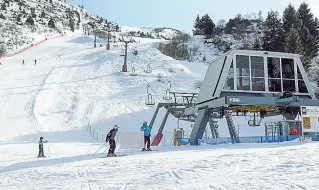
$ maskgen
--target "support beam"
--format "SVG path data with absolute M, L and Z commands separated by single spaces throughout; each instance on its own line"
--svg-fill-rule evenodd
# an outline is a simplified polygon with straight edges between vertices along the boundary
M 210 116 L 211 111 L 203 109 L 198 112 L 198 116 L 197 117 L 191 133 L 189 141 L 190 143 L 190 145 L 198 145 L 198 139 L 200 139 L 202 138 Z
M 169 108 L 168 108 L 162 122 L 160 127 L 158 131 L 158 133 L 162 133 L 164 129 L 166 122 L 170 112 Z
M 159 104 L 158 104 L 156 109 L 154 113 L 151 121 L 149 125 L 150 129 L 151 131 L 152 129 L 152 128 L 156 119 L 158 113 L 160 108 L 163 107 Z

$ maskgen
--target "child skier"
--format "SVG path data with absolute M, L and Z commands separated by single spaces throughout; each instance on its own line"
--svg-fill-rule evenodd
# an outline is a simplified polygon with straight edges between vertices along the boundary
M 107 135 L 106 140 L 107 143 L 108 141 L 110 146 L 107 157 L 111 157 L 118 156 L 114 153 L 116 146 L 115 137 L 118 131 L 118 127 L 119 129 L 118 125 L 114 125 L 113 129 L 111 129 Z
M 43 141 L 43 137 L 40 137 L 39 144 L 39 151 L 38 158 L 41 157 L 45 157 L 44 154 L 43 147 L 43 143 L 47 143 L 49 141 Z
M 144 121 L 143 124 L 142 128 L 141 126 L 141 131 L 144 131 L 144 149 L 143 147 L 142 151 L 151 151 L 150 146 L 150 130 L 149 126 L 148 126 L 146 121 Z M 145 145 L 147 144 L 147 149 L 145 149 Z

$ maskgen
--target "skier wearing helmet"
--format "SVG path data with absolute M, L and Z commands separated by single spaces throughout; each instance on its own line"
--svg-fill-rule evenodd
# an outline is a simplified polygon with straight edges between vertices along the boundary
M 106 140 L 106 142 L 109 142 L 110 147 L 108 152 L 107 157 L 111 157 L 118 156 L 114 153 L 116 146 L 115 137 L 118 131 L 118 127 L 119 129 L 118 125 L 114 125 L 113 129 L 111 129 L 107 135 Z
M 149 126 L 148 126 L 146 121 L 144 121 L 142 127 L 141 126 L 141 131 L 144 131 L 144 149 L 143 147 L 142 151 L 147 151 L 145 150 L 150 151 L 151 151 L 150 146 L 150 130 Z M 145 145 L 147 144 L 147 149 L 145 149 Z
M 41 157 L 45 157 L 44 154 L 43 147 L 43 143 L 47 143 L 49 141 L 44 141 L 42 136 L 41 138 L 40 136 L 39 145 L 39 151 L 38 158 Z

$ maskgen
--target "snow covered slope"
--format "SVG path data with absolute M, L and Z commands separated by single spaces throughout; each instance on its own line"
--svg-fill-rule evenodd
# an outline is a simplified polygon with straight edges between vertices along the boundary
M 152 43 L 160 40 L 140 38 L 135 40 L 142 43 L 130 44 L 128 62 L 130 73 L 132 60 L 138 76 L 120 72 L 123 62 L 120 44 L 106 52 L 105 47 L 93 48 L 93 37 L 75 33 L 48 41 L 13 57 L 1 59 L 0 78 L 0 190 L 19 189 L 195 189 L 299 189 L 317 189 L 318 159 L 309 159 L 318 148 L 316 143 L 302 144 L 298 143 L 282 144 L 232 145 L 193 147 L 159 147 L 159 152 L 142 153 L 134 149 L 127 150 L 121 149 L 119 154 L 126 153 L 130 156 L 118 158 L 98 158 L 103 155 L 92 155 L 102 144 L 95 141 L 86 130 L 88 122 L 95 131 L 104 134 L 115 124 L 120 125 L 120 131 L 138 131 L 143 120 L 149 121 L 154 111 L 154 107 L 145 107 L 146 87 L 148 83 L 152 86 L 151 92 L 159 103 L 168 87 L 167 82 L 158 82 L 157 74 L 162 74 L 167 80 L 171 80 L 174 91 L 196 91 L 193 86 L 194 81 L 203 79 L 207 66 L 200 63 L 190 63 L 177 61 L 162 54 L 156 49 L 152 47 Z M 263 127 L 253 129 L 246 125 L 247 117 L 235 118 L 235 123 L 240 124 L 240 136 L 263 134 Z M 45 155 L 51 156 L 42 160 L 37 159 L 37 141 L 41 135 L 50 143 L 45 144 Z M 164 132 L 167 144 L 170 144 L 172 128 L 177 127 L 177 120 L 170 116 Z M 221 119 L 219 130 L 223 136 L 228 136 L 226 122 Z M 150 58 L 153 73 L 143 73 Z M 190 131 L 189 123 L 181 121 L 180 126 Z M 160 117 L 155 123 L 155 130 L 160 126 Z M 136 57 L 132 53 L 135 47 L 139 50 Z M 164 114 L 163 109 L 160 114 Z

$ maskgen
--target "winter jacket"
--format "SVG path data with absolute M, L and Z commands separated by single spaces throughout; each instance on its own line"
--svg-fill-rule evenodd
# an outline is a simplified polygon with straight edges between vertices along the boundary
M 40 139 L 39 141 L 39 145 L 43 146 L 43 143 L 46 143 L 48 141 L 44 141 Z
M 118 130 L 114 129 L 112 129 L 112 131 L 111 129 L 107 135 L 106 140 L 107 141 L 111 140 L 110 139 L 114 140 Z
M 144 136 L 150 136 L 150 129 L 148 125 L 144 125 L 141 127 L 141 131 L 144 131 Z

